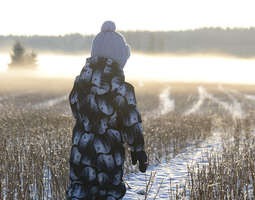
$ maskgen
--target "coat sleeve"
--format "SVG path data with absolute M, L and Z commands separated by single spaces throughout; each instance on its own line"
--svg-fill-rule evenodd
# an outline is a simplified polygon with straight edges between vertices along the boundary
M 117 91 L 117 95 L 115 98 L 116 103 L 118 108 L 120 131 L 122 135 L 123 142 L 126 142 L 129 146 L 131 150 L 131 151 L 136 152 L 143 151 L 144 149 L 144 139 L 142 125 L 142 121 L 141 116 L 136 104 L 136 100 L 134 88 L 131 84 L 125 82 L 125 83 L 120 86 Z

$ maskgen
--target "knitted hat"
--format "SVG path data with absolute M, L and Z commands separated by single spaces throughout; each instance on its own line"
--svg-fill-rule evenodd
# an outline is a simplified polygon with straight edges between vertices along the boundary
M 125 40 L 123 36 L 119 33 L 115 32 L 116 28 L 115 23 L 111 21 L 107 21 L 105 22 L 104 22 L 101 28 L 101 33 L 97 34 L 93 41 L 92 45 L 91 56 L 99 56 L 113 59 L 114 60 L 119 64 L 122 69 L 130 55 L 130 49 Z

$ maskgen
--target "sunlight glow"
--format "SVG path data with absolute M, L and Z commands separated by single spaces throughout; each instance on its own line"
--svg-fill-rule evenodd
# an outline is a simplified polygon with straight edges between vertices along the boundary
M 9 62 L 10 64 L 10 59 L 9 55 L 4 54 L 0 54 L 0 72 L 4 72 L 7 71 L 8 67 Z
M 133 54 L 128 61 L 124 69 L 127 81 L 136 80 L 140 81 L 145 80 L 170 81 L 187 82 L 193 82 L 234 83 L 255 84 L 254 74 L 255 74 L 255 59 L 239 59 L 224 57 L 187 56 L 183 57 L 165 56 L 148 56 L 140 54 Z M 89 55 L 79 56 L 54 55 L 40 55 L 38 58 L 39 65 L 37 70 L 25 74 L 28 75 L 38 77 L 58 77 L 74 79 L 80 72 L 85 63 L 86 59 Z M 8 74 L 10 72 L 8 71 L 0 73 L 0 77 Z M 5 60 L 7 60 L 9 56 L 5 54 Z M 7 69 L 7 64 L 1 67 Z M 22 72 L 17 72 L 17 75 L 22 75 Z M 4 58 L 2 54 L 0 58 Z
M 6 72 L 8 68 L 7 66 L 0 66 L 0 72 Z
M 68 33 L 74 33 L 78 32 L 83 34 L 98 33 L 102 22 L 109 19 L 115 21 L 118 30 L 177 30 L 192 29 L 202 27 L 246 27 L 255 26 L 254 20 L 255 16 L 254 8 L 255 4 L 255 0 L 213 0 L 195 0 L 191 1 L 181 0 L 162 0 L 154 1 L 142 0 L 138 1 L 134 0 L 124 1 L 112 0 L 104 1 L 96 0 L 90 1 L 78 0 L 74 1 L 60 0 L 22 0 L 9 0 L 7 1 L 1 1 L 0 23 L 1 25 L 0 35 L 12 34 L 25 35 L 37 34 L 42 35 L 62 35 Z
M 254 84 L 255 82 L 254 76 L 255 70 L 255 60 L 246 60 L 230 58 L 218 57 L 199 57 L 193 56 L 179 57 L 159 56 L 133 55 L 127 64 L 125 68 L 126 76 L 131 79 L 149 79 L 165 81 L 197 82 L 211 82 L 234 83 L 241 83 Z

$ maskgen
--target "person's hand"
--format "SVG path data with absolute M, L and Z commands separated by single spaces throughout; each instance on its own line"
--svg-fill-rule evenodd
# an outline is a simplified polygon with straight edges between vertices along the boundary
M 147 156 L 145 152 L 146 151 L 132 152 L 131 150 L 131 155 L 132 163 L 134 166 L 137 162 L 138 160 L 139 162 L 139 170 L 142 172 L 146 172 L 146 170 L 148 166 Z

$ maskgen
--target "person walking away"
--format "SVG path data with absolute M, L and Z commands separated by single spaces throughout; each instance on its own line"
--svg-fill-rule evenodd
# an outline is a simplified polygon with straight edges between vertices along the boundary
M 114 22 L 110 21 L 106 21 L 101 28 L 101 32 L 94 38 L 91 51 L 91 57 L 87 58 L 85 66 L 82 69 L 80 74 L 76 77 L 73 88 L 69 96 L 72 113 L 76 121 L 73 131 L 72 142 L 72 147 L 70 157 L 70 184 L 66 192 L 67 199 L 78 200 L 117 200 L 122 199 L 126 192 L 126 188 L 123 179 L 123 169 L 125 158 L 125 150 L 123 144 L 127 143 L 130 147 L 132 163 L 134 165 L 139 161 L 139 170 L 144 173 L 148 165 L 147 160 L 147 156 L 144 150 L 144 138 L 142 130 L 142 123 L 141 116 L 137 108 L 134 87 L 129 83 L 125 81 L 123 69 L 130 54 L 130 49 L 123 36 L 115 31 L 116 29 Z

